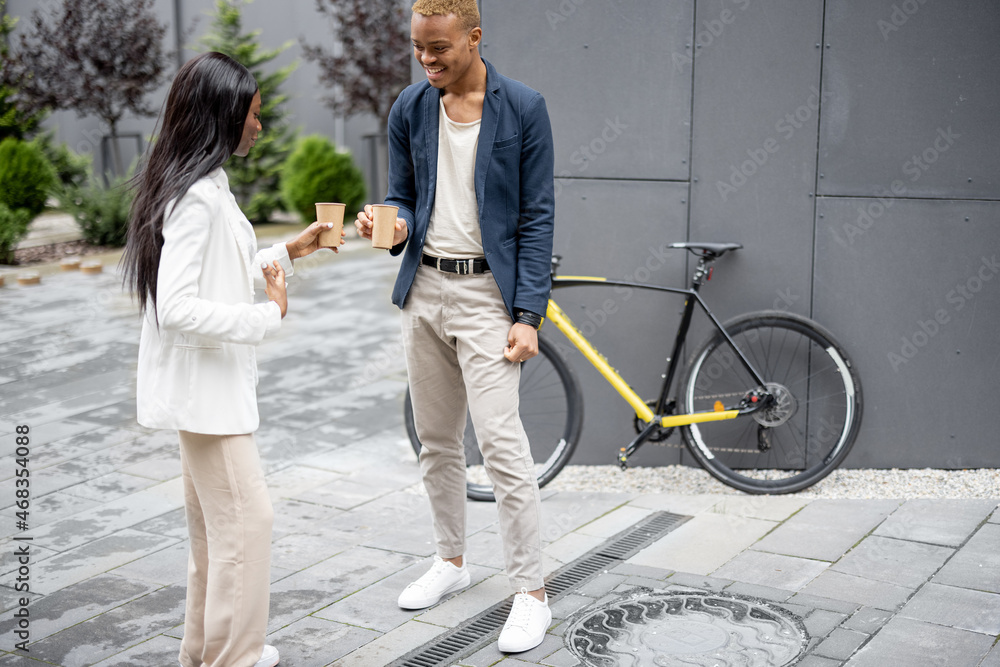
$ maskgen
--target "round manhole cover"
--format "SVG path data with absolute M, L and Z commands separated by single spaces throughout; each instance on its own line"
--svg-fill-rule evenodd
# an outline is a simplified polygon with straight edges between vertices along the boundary
M 698 592 L 648 592 L 616 601 L 595 610 L 589 610 L 572 623 L 565 636 L 569 648 L 582 663 L 590 667 L 625 667 L 687 665 L 711 667 L 779 667 L 793 663 L 807 645 L 808 637 L 800 619 L 786 610 L 758 601 L 736 596 Z

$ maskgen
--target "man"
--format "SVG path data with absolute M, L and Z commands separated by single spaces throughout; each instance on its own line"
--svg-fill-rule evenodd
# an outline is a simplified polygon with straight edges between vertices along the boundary
M 538 354 L 537 330 L 548 301 L 554 213 L 553 176 L 554 157 L 550 123 L 542 95 L 520 83 L 502 76 L 477 53 L 482 34 L 476 0 L 419 0 L 412 6 L 411 35 L 415 56 L 427 79 L 402 91 L 389 116 L 389 186 L 386 203 L 400 207 L 391 254 L 404 254 L 391 299 L 402 309 L 402 330 L 416 429 L 422 445 L 420 464 L 432 511 L 438 554 L 431 569 L 401 592 L 398 605 L 409 610 L 427 607 L 471 583 L 465 561 L 465 469 L 462 439 L 468 406 L 497 500 L 507 574 L 516 592 L 513 608 L 498 641 L 501 652 L 521 652 L 540 645 L 551 619 L 543 583 L 540 542 L 540 499 L 529 448 L 517 411 L 520 363 Z M 371 238 L 371 207 L 367 205 L 355 224 L 363 238 Z

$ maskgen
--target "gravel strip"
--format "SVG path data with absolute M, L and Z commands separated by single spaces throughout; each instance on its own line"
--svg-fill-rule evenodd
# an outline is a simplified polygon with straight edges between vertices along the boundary
M 949 470 L 925 469 L 899 470 L 839 469 L 816 485 L 794 495 L 805 498 L 841 498 L 864 499 L 893 498 L 1000 498 L 1000 469 Z M 675 465 L 630 468 L 623 472 L 616 466 L 567 466 L 546 486 L 547 490 L 646 493 L 745 495 L 713 479 L 704 469 Z

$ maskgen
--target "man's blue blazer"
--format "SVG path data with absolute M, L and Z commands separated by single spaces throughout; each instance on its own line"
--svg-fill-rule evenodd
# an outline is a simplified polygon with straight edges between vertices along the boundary
M 542 95 L 523 84 L 498 74 L 493 65 L 486 60 L 487 80 L 474 177 L 484 253 L 510 314 L 524 309 L 544 316 L 551 287 L 550 274 L 554 220 L 554 151 L 549 117 Z M 434 201 L 437 172 L 440 91 L 425 81 L 408 86 L 393 104 L 388 121 L 389 173 L 386 203 L 398 206 L 408 226 L 408 239 L 390 250 L 393 255 L 404 253 L 392 296 L 393 303 L 403 308 L 420 260 Z

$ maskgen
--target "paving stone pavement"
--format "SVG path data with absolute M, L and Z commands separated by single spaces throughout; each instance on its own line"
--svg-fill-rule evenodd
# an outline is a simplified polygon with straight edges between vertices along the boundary
M 139 321 L 110 264 L 101 275 L 50 272 L 39 286 L 0 287 L 0 501 L 0 667 L 41 665 L 118 667 L 173 665 L 181 638 L 187 545 L 176 434 L 146 430 L 135 422 L 134 387 Z M 396 312 L 388 298 L 397 260 L 361 247 L 356 239 L 343 254 L 303 259 L 290 281 L 290 313 L 278 337 L 259 346 L 261 428 L 257 437 L 275 509 L 269 642 L 280 648 L 283 667 L 385 666 L 511 595 L 502 565 L 496 513 L 492 504 L 470 503 L 468 527 L 472 586 L 425 611 L 403 611 L 394 604 L 398 591 L 427 567 L 433 552 L 429 510 L 400 414 L 406 380 Z M 780 607 L 800 619 L 808 638 L 799 665 L 999 667 L 1000 658 L 1000 517 L 995 500 L 812 500 L 784 497 L 560 492 L 542 491 L 545 570 L 550 574 L 657 511 L 692 517 L 656 542 L 553 601 L 553 622 L 541 647 L 506 657 L 491 643 L 448 664 L 468 666 L 584 665 L 564 639 L 575 618 L 637 592 L 712 592 Z M 17 426 L 29 425 L 29 486 L 18 486 Z M 28 530 L 18 529 L 17 492 L 29 488 Z M 19 616 L 25 580 L 30 587 L 27 629 Z M 18 631 L 28 632 L 27 651 L 17 651 Z M 27 565 L 18 562 L 18 550 L 29 552 Z

